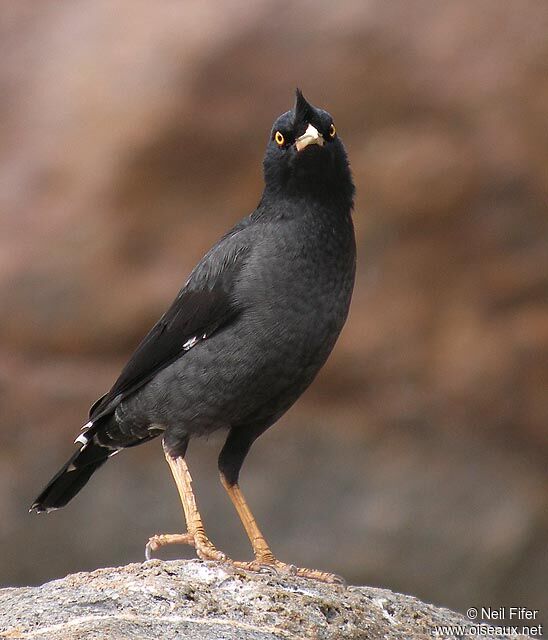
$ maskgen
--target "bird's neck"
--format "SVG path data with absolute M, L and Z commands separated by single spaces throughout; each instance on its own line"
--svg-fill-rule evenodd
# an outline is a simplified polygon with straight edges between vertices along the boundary
M 261 219 L 268 220 L 300 220 L 305 226 L 320 231 L 325 227 L 341 229 L 347 227 L 352 229 L 352 199 L 339 198 L 312 198 L 307 194 L 288 193 L 284 191 L 273 191 L 265 189 L 260 202 L 252 217 L 257 220 Z
M 285 211 L 294 209 L 299 210 L 310 207 L 317 211 L 324 211 L 330 216 L 350 215 L 353 208 L 354 187 L 351 182 L 343 188 L 333 189 L 319 181 L 314 184 L 309 184 L 304 188 L 285 184 L 281 185 L 276 183 L 266 184 L 261 200 L 261 204 L 284 203 L 285 207 L 279 209 Z

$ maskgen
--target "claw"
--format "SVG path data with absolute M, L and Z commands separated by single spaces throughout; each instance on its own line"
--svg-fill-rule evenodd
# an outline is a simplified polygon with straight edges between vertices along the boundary
M 277 576 L 279 575 L 279 572 L 275 565 L 268 564 L 260 564 L 258 570 L 259 573 L 267 574 Z
M 280 572 L 278 568 L 275 563 L 269 563 L 258 561 L 234 561 L 233 564 L 237 567 L 249 571 L 256 572 L 262 574 L 274 576 L 279 576 Z

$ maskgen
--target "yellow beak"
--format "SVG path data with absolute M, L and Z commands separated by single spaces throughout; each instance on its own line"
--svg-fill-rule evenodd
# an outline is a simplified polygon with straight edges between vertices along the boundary
M 324 142 L 324 138 L 313 125 L 309 124 L 304 134 L 295 140 L 295 144 L 297 151 L 301 151 L 307 146 L 311 144 L 316 144 L 323 147 Z

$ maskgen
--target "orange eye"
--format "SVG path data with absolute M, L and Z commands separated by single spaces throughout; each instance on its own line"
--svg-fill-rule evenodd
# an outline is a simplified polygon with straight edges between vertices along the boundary
M 277 131 L 274 138 L 276 142 L 279 146 L 282 146 L 284 144 L 285 140 L 283 134 L 279 131 Z
M 329 132 L 329 136 L 332 138 L 334 138 L 336 134 L 336 129 L 333 123 L 330 126 Z

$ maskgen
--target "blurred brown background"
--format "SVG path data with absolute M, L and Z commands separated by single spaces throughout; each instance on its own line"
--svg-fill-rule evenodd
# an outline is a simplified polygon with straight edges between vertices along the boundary
M 452 607 L 518 605 L 538 607 L 548 571 L 547 477 L 548 431 L 548 4 L 543 0 L 465 2 L 386 0 L 346 2 L 107 2 L 13 0 L 2 4 L 0 34 L 0 540 L 0 584 L 33 584 L 74 571 L 140 560 L 149 534 L 181 530 L 182 514 L 159 441 L 126 453 L 107 465 L 69 507 L 44 518 L 27 514 L 28 504 L 67 456 L 90 403 L 108 388 L 131 349 L 172 299 L 195 262 L 228 226 L 253 209 L 261 193 L 261 156 L 274 118 L 291 106 L 297 84 L 311 101 L 331 111 L 350 154 L 358 191 L 355 216 L 359 245 L 358 279 L 349 322 L 326 369 L 296 407 L 256 443 L 244 467 L 241 484 L 280 558 L 341 573 L 351 581 L 384 586 Z M 216 459 L 222 439 L 192 444 L 189 459 L 199 500 L 212 538 L 234 557 L 250 556 L 243 532 L 217 480 Z

